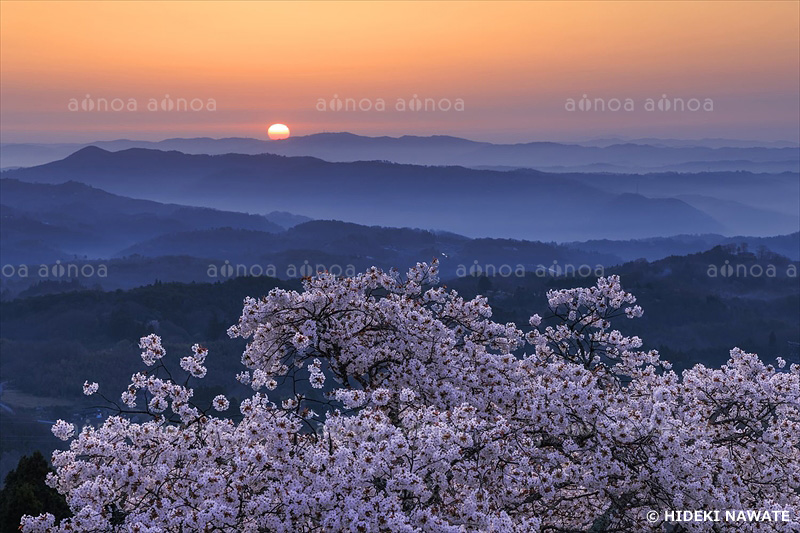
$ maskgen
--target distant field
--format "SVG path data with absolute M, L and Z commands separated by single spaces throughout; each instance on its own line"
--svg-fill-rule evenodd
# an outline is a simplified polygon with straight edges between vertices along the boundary
M 59 398 L 51 397 L 38 396 L 11 389 L 6 389 L 1 397 L 2 403 L 12 408 L 23 409 L 30 409 L 56 407 L 65 407 L 73 405 L 74 402 Z

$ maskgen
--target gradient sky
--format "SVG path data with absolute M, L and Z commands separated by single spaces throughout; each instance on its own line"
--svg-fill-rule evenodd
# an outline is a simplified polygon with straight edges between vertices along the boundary
M 294 136 L 326 131 L 349 131 L 365 135 L 446 134 L 498 142 L 652 136 L 682 138 L 715 137 L 798 141 L 800 123 L 800 1 L 620 2 L 457 2 L 289 2 L 1 1 L 0 8 L 0 134 L 3 142 L 63 142 L 121 138 L 152 139 L 193 136 L 266 138 L 266 127 L 273 122 L 288 123 Z M 646 112 L 645 99 L 662 97 L 712 99 L 714 111 Z M 634 111 L 566 111 L 567 98 L 580 99 L 585 93 L 590 99 L 632 98 Z M 148 111 L 150 98 L 159 102 L 166 97 L 215 99 L 216 111 Z M 414 97 L 464 101 L 464 111 L 396 111 L 396 100 Z M 328 102 L 335 97 L 386 101 L 386 111 L 317 111 L 318 99 Z M 88 99 L 135 99 L 137 111 L 69 111 L 70 98 L 81 102 Z

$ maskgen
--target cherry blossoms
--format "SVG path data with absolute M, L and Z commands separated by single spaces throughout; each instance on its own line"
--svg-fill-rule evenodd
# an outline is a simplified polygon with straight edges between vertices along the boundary
M 611 324 L 643 315 L 616 275 L 599 279 L 593 287 L 548 292 L 547 310 L 523 326 L 495 323 L 486 297 L 467 299 L 436 284 L 437 263 L 416 265 L 405 275 L 373 269 L 350 279 L 324 274 L 304 282 L 304 292 L 275 289 L 263 298 L 246 298 L 240 320 L 228 333 L 248 340 L 238 380 L 253 390 L 238 406 L 222 395 L 206 406 L 195 405 L 189 383 L 171 380 L 164 367 L 169 358 L 155 334 L 141 340 L 142 358 L 148 370 L 134 374 L 121 400 L 125 407 L 98 427 L 75 428 L 59 420 L 53 434 L 70 442 L 70 450 L 55 452 L 49 483 L 66 496 L 74 516 L 57 524 L 51 515 L 22 518 L 22 531 L 98 531 L 455 532 L 664 531 L 665 523 L 647 518 L 650 511 L 723 509 L 789 510 L 789 522 L 681 522 L 686 531 L 785 531 L 800 528 L 800 365 L 774 369 L 755 356 L 733 348 L 728 363 L 717 370 L 699 365 L 678 375 L 655 351 L 642 351 L 642 339 L 624 335 Z M 176 364 L 195 380 L 205 377 L 207 350 L 198 345 Z M 150 418 L 140 424 L 130 421 L 129 411 Z M 84 392 L 96 393 L 98 385 L 86 382 Z

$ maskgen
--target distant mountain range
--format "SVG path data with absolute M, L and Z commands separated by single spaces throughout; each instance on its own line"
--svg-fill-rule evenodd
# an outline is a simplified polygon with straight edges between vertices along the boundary
M 687 174 L 666 173 L 641 175 L 568 173 L 552 174 L 531 170 L 499 171 L 437 166 L 406 165 L 376 161 L 333 163 L 310 157 L 289 157 L 267 154 L 194 155 L 145 149 L 130 149 L 113 152 L 89 146 L 64 159 L 36 167 L 5 171 L 2 176 L 28 182 L 51 183 L 79 181 L 113 193 L 163 202 L 206 206 L 224 210 L 263 213 L 277 210 L 308 215 L 318 219 L 340 219 L 367 225 L 434 228 L 476 237 L 496 237 L 548 241 L 567 241 L 597 239 L 627 239 L 701 233 L 768 235 L 792 233 L 800 226 L 797 200 L 800 190 L 798 174 L 787 173 L 763 175 L 739 172 Z
M 800 231 L 791 234 L 768 237 L 739 236 L 729 237 L 714 234 L 698 235 L 680 235 L 643 239 L 616 241 L 604 239 L 579 242 L 564 243 L 565 246 L 579 250 L 616 256 L 622 261 L 633 261 L 639 259 L 650 261 L 657 261 L 670 256 L 682 256 L 704 252 L 718 246 L 728 246 L 740 251 L 753 253 L 757 255 L 769 255 L 768 252 L 776 253 L 795 261 L 800 261 Z
M 284 212 L 264 216 L 127 198 L 73 181 L 60 184 L 28 183 L 6 178 L 0 180 L 0 220 L 0 263 L 5 266 L 2 286 L 7 296 L 18 294 L 43 281 L 59 281 L 67 278 L 52 269 L 52 265 L 107 265 L 109 275 L 78 277 L 77 286 L 97 286 L 109 290 L 139 286 L 155 281 L 214 282 L 244 275 L 272 275 L 286 279 L 308 274 L 308 269 L 339 267 L 343 273 L 361 271 L 370 266 L 405 268 L 420 260 L 440 259 L 444 278 L 486 272 L 517 278 L 520 268 L 530 272 L 611 266 L 635 259 L 657 260 L 669 256 L 700 252 L 722 244 L 760 254 L 775 252 L 794 260 L 800 260 L 800 233 L 776 237 L 725 237 L 713 234 L 666 237 L 624 241 L 598 240 L 560 244 L 527 240 L 471 238 L 449 232 L 361 225 L 333 220 L 313 220 Z M 611 203 L 623 211 L 640 200 L 635 195 L 618 195 Z M 17 269 L 24 264 L 30 269 L 29 276 L 7 275 L 5 268 Z M 43 277 L 38 273 L 43 263 L 49 272 Z
M 471 239 L 457 234 L 406 228 L 373 227 L 337 221 L 307 221 L 286 229 L 264 216 L 190 207 L 122 197 L 76 182 L 52 185 L 27 183 L 11 179 L 0 179 L 0 194 L 6 204 L 0 205 L 2 221 L 0 262 L 14 269 L 26 264 L 34 273 L 26 279 L 4 275 L 4 286 L 21 290 L 39 279 L 36 273 L 41 264 L 108 264 L 114 275 L 85 280 L 88 285 L 98 284 L 106 289 L 127 288 L 151 282 L 155 279 L 174 281 L 214 281 L 231 277 L 225 272 L 209 277 L 209 264 L 219 269 L 226 264 L 250 266 L 257 265 L 262 269 L 274 265 L 277 277 L 296 277 L 308 273 L 299 269 L 336 265 L 362 270 L 374 265 L 386 268 L 411 266 L 417 261 L 437 257 L 446 264 L 448 275 L 455 276 L 459 265 L 469 268 L 475 264 L 529 268 L 573 261 L 593 266 L 618 262 L 618 257 L 596 252 L 587 252 L 554 244 L 503 239 Z M 298 217 L 282 212 L 281 217 L 293 219 Z M 290 266 L 295 268 L 296 274 L 286 273 Z
M 780 148 L 799 148 L 800 144 L 796 142 L 786 141 L 765 141 L 718 138 L 686 139 L 656 138 L 636 138 L 628 139 L 616 137 L 609 138 L 598 138 L 571 142 L 578 145 L 604 147 L 619 144 L 645 144 L 660 147 L 695 147 L 718 148 L 742 148 L 757 147 Z
M 275 141 L 267 141 L 250 138 L 179 138 L 156 141 L 123 140 L 56 144 L 8 143 L 0 146 L 0 168 L 31 166 L 59 160 L 89 145 L 113 151 L 141 148 L 179 151 L 184 153 L 217 155 L 235 153 L 252 155 L 266 153 L 291 156 L 311 156 L 333 162 L 345 162 L 378 160 L 420 165 L 457 165 L 471 167 L 531 168 L 553 172 L 614 172 L 639 173 L 673 171 L 688 172 L 745 170 L 755 172 L 800 172 L 800 147 L 796 144 L 785 142 L 747 144 L 747 141 L 716 139 L 685 141 L 670 139 L 639 139 L 635 140 L 605 139 L 573 143 L 537 142 L 510 144 L 495 144 L 448 136 L 367 137 L 346 133 L 321 133 Z
M 291 220 L 299 223 L 310 219 L 285 213 L 276 213 L 264 216 L 140 200 L 119 196 L 76 182 L 69 182 L 57 185 L 31 184 L 9 179 L 0 179 L 0 221 L 1 263 L 8 264 L 50 262 L 75 256 L 97 258 L 110 257 L 122 248 L 160 235 L 182 231 L 229 227 L 275 233 L 284 231 Z

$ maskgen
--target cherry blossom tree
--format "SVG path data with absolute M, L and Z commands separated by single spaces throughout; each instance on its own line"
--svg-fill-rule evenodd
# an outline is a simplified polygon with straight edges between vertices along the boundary
M 49 484 L 65 495 L 75 516 L 57 523 L 51 515 L 23 518 L 22 531 L 224 531 L 559 532 L 664 531 L 665 523 L 648 520 L 647 511 L 719 509 L 791 510 L 791 521 L 734 523 L 688 522 L 679 525 L 687 531 L 783 531 L 800 526 L 800 366 L 766 365 L 756 356 L 733 348 L 728 363 L 717 370 L 698 365 L 678 376 L 655 351 L 642 351 L 642 340 L 613 330 L 612 321 L 640 318 L 642 310 L 616 277 L 600 278 L 593 287 L 548 292 L 548 310 L 523 327 L 492 322 L 492 310 L 483 296 L 468 300 L 436 283 L 437 262 L 419 264 L 403 276 L 373 268 L 350 279 L 324 274 L 304 281 L 304 292 L 274 289 L 266 297 L 245 299 L 242 316 L 228 334 L 248 340 L 237 379 L 254 391 L 236 410 L 220 395 L 208 406 L 194 405 L 192 388 L 171 378 L 159 337 L 151 335 L 141 340 L 144 371 L 134 374 L 117 412 L 98 427 L 76 428 L 60 420 L 52 432 L 71 443 L 69 451 L 55 451 Z M 197 344 L 178 364 L 193 379 L 204 378 L 207 351 Z M 96 383 L 85 383 L 85 394 L 101 394 Z M 132 412 L 149 420 L 135 424 Z

